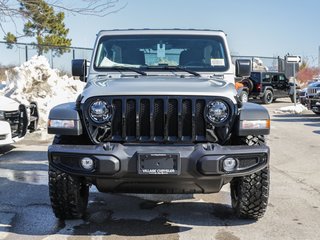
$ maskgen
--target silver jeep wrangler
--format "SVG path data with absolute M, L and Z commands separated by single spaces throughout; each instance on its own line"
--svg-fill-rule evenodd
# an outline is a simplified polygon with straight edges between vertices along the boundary
M 90 64 L 85 60 L 73 60 L 72 73 L 87 83 L 83 92 L 74 103 L 65 103 L 52 109 L 49 116 L 48 132 L 55 135 L 53 143 L 48 149 L 49 163 L 49 191 L 53 210 L 57 218 L 64 219 L 83 217 L 88 204 L 89 187 L 94 184 L 100 192 L 179 194 L 184 193 L 218 193 L 224 184 L 230 183 L 232 206 L 238 217 L 257 219 L 263 216 L 267 206 L 269 189 L 269 149 L 265 144 L 264 136 L 270 133 L 270 120 L 268 112 L 264 107 L 250 103 L 241 103 L 238 99 L 234 84 L 235 78 L 250 76 L 251 62 L 247 60 L 239 60 L 232 64 L 225 33 L 221 31 L 203 30 L 158 30 L 144 29 L 142 30 L 118 30 L 102 31 L 98 34 Z

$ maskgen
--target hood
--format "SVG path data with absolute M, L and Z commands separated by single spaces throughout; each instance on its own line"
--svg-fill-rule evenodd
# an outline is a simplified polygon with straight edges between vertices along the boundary
M 146 77 L 127 77 L 110 79 L 110 78 L 97 79 L 89 81 L 83 93 L 83 97 L 82 102 L 93 96 L 222 96 L 230 98 L 235 102 L 236 91 L 234 85 L 221 80 L 195 77 L 184 77 L 186 78 L 176 77 L 159 76 L 153 77 L 150 76 Z
M 8 98 L 4 96 L 0 96 L 0 111 L 15 111 L 19 109 L 19 103 L 15 101 L 12 99 Z

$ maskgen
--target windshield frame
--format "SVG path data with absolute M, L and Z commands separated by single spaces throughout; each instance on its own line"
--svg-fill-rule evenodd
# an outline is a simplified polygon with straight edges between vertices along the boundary
M 202 34 L 204 35 L 195 35 L 191 33 L 189 34 L 169 34 L 130 34 L 108 35 L 103 35 L 97 40 L 95 50 L 93 54 L 92 61 L 93 62 L 92 66 L 93 70 L 99 73 L 104 72 L 117 72 L 118 70 L 112 68 L 112 66 L 104 67 L 100 67 L 96 66 L 97 59 L 99 54 L 98 53 L 100 44 L 105 41 L 111 39 L 130 39 L 134 38 L 139 39 L 139 38 L 143 39 L 152 38 L 172 38 L 176 37 L 180 39 L 185 37 L 189 39 L 205 39 L 218 41 L 221 45 L 223 51 L 225 64 L 222 66 L 198 67 L 192 66 L 177 65 L 178 67 L 187 69 L 192 71 L 199 72 L 227 72 L 230 68 L 232 64 L 230 58 L 229 50 L 225 40 L 222 36 L 218 35 Z M 135 68 L 142 71 L 151 72 L 171 72 L 173 71 L 165 66 L 161 69 L 161 65 L 156 65 L 155 64 L 156 68 L 152 68 L 151 64 L 149 69 L 148 65 L 142 65 Z M 130 69 L 123 69 L 123 71 L 130 71 Z M 175 65 L 168 65 L 167 66 L 172 67 Z

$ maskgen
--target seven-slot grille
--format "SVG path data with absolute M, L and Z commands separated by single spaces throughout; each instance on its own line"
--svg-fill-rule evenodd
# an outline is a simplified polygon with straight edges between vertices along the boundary
M 103 99 L 112 104 L 114 109 L 113 116 L 110 132 L 102 138 L 99 136 L 92 136 L 96 140 L 104 142 L 108 141 L 123 142 L 206 142 L 206 122 L 204 116 L 204 112 L 207 101 L 204 97 L 170 97 L 152 96 L 129 97 L 102 97 L 98 99 Z M 88 120 L 87 126 L 91 135 L 98 132 Z

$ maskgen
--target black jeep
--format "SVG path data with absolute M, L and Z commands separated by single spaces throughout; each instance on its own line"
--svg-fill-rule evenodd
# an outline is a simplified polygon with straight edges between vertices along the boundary
M 250 78 L 244 79 L 242 82 L 247 88 L 249 92 L 249 98 L 257 98 L 261 99 L 264 104 L 270 104 L 278 98 L 283 98 L 290 97 L 291 101 L 294 102 L 293 83 L 289 82 L 289 80 L 284 73 L 274 72 L 251 72 Z

